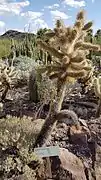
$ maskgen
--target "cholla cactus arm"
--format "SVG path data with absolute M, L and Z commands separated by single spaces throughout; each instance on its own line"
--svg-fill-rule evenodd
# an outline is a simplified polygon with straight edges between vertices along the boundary
M 88 64 L 86 60 L 86 59 L 82 61 L 79 63 L 80 64 L 73 62 L 71 62 L 71 68 L 77 70 L 81 70 L 81 69 L 86 67 L 87 65 L 88 67 Z
M 78 41 L 76 45 L 75 43 L 75 48 L 86 49 L 88 48 L 89 50 L 100 51 L 100 46 L 98 45 L 93 45 L 95 44 L 81 42 L 79 40 L 79 43 Z
M 101 96 L 101 88 L 100 90 L 101 86 L 100 88 L 101 84 L 100 85 L 101 81 L 101 77 L 97 77 L 99 78 L 95 78 L 94 81 L 94 87 L 95 95 L 100 98 Z
M 51 47 L 49 47 L 46 43 L 41 41 L 42 40 L 38 41 L 40 40 L 37 41 L 38 45 L 40 45 L 40 47 L 44 49 L 46 51 L 47 51 L 53 55 L 58 58 L 63 58 L 64 55 L 55 49 Z
M 89 22 L 86 24 L 84 26 L 82 30 L 87 31 L 92 27 L 93 23 L 91 20 L 90 22 Z
M 70 70 L 68 71 L 63 73 L 61 77 L 61 79 L 67 78 L 68 80 L 68 77 L 72 77 L 76 78 L 83 77 L 86 75 L 86 71 L 82 70 L 75 71 L 71 70 L 70 72 Z
M 99 98 L 98 107 L 96 113 L 96 117 L 99 117 L 101 112 L 101 76 L 97 77 L 99 78 L 95 78 L 93 84 L 94 82 L 94 87 L 95 95 Z
M 51 31 L 47 32 L 44 34 L 49 38 L 53 38 L 55 36 L 55 32 Z

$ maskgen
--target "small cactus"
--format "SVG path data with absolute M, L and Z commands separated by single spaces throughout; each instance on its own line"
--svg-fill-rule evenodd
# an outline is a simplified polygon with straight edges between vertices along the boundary
M 77 115 L 74 111 L 70 110 L 66 110 L 68 109 L 64 110 L 66 109 L 62 110 L 58 113 L 57 112 L 56 118 L 58 121 L 59 122 L 63 122 L 70 125 L 76 125 L 78 128 L 80 124 L 79 123 L 79 119 Z
M 101 111 L 101 76 L 100 76 L 96 78 L 94 78 L 94 87 L 95 95 L 99 98 L 98 107 L 96 113 L 96 117 L 97 119 L 100 115 Z
M 0 91 L 3 91 L 1 98 L 1 100 L 4 100 L 8 91 L 11 87 L 13 81 L 16 76 L 16 72 L 13 66 L 9 66 L 2 63 L 0 63 Z
M 29 77 L 29 97 L 30 101 L 37 103 L 39 101 L 38 94 L 38 90 L 36 78 L 35 70 L 32 70 Z

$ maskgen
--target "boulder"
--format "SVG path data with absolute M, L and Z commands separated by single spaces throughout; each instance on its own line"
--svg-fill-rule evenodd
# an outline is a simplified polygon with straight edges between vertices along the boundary
M 61 162 L 61 167 L 67 171 L 68 171 L 71 177 L 70 180 L 86 180 L 86 174 L 85 176 L 84 166 L 82 162 L 77 156 L 70 152 L 66 149 L 64 148 L 60 148 L 60 153 L 59 157 Z

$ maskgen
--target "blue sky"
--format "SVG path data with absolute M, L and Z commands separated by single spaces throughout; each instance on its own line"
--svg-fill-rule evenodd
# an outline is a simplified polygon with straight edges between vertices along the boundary
M 93 28 L 95 33 L 97 31 L 96 30 L 101 28 L 101 0 L 0 0 L 0 34 L 2 34 L 7 30 L 12 29 L 22 31 L 27 31 L 34 32 L 34 33 L 40 28 L 53 28 L 54 24 L 55 24 L 55 20 L 60 18 L 64 20 L 66 25 L 72 25 L 75 20 L 75 16 L 79 10 L 80 9 L 85 9 L 86 11 L 86 20 L 93 20 L 94 23 Z

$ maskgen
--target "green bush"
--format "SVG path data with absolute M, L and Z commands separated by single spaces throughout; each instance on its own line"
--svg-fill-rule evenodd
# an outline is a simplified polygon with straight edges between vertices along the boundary
M 29 75 L 29 73 L 33 70 L 31 69 L 35 69 L 36 64 L 37 65 L 34 60 L 35 59 L 32 59 L 28 57 L 24 56 L 26 57 L 20 56 L 18 58 L 17 56 L 14 60 L 14 66 L 16 70 L 18 73 L 17 72 L 17 77 L 16 81 L 19 82 L 21 82 L 23 85 L 23 81 L 24 83 L 28 83 Z
M 29 117 L 24 116 L 23 118 L 20 118 L 8 116 L 6 119 L 1 119 L 0 122 L 0 144 L 2 144 L 3 148 L 5 148 L 9 146 L 16 146 L 17 148 L 21 148 L 21 147 L 25 148 L 29 146 L 31 146 L 32 143 L 33 145 L 34 139 L 39 131 L 40 129 L 40 127 L 37 127 L 38 124 L 35 125 L 34 121 L 31 121 L 31 118 Z M 42 123 L 41 119 L 40 121 L 39 119 L 40 123 Z
M 5 179 L 13 178 L 13 179 L 18 176 L 20 179 L 24 180 L 24 178 L 29 180 L 36 179 L 35 177 L 36 175 L 36 171 L 40 170 L 39 166 L 42 165 L 42 160 L 38 158 L 34 152 L 32 152 L 31 147 L 37 136 L 43 124 L 44 120 L 40 119 L 33 121 L 28 117 L 19 118 L 15 117 L 7 116 L 7 118 L 5 119 L 1 119 L 0 122 L 0 179 L 7 180 Z M 34 164 L 32 169 L 30 163 L 33 162 L 37 164 L 37 165 L 34 169 Z M 38 166 L 38 170 L 37 168 Z M 21 174 L 21 178 L 20 176 Z
M 5 57 L 6 57 L 10 54 L 11 50 L 11 41 L 8 39 L 0 39 L 0 58 Z

